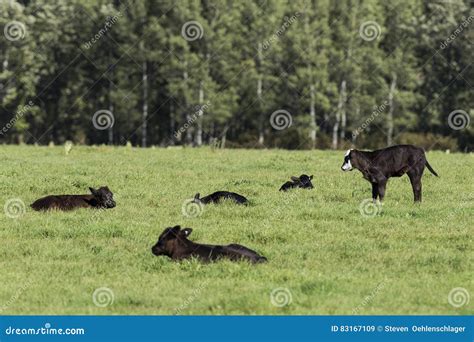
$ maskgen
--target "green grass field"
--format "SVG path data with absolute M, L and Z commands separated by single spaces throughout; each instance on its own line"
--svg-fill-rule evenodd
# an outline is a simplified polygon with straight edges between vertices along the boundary
M 473 181 L 474 155 L 428 152 L 428 161 L 441 176 L 437 179 L 426 170 L 423 180 L 423 204 L 414 206 L 409 180 L 406 176 L 389 180 L 383 210 L 373 217 L 362 216 L 359 209 L 361 202 L 371 196 L 370 185 L 357 170 L 346 174 L 340 171 L 344 152 L 314 151 L 175 149 L 147 149 L 100 147 L 74 147 L 67 156 L 63 147 L 2 146 L 0 171 L 2 204 L 10 203 L 8 215 L 2 211 L 1 227 L 0 314 L 363 314 L 473 314 L 474 299 L 458 308 L 448 303 L 448 295 L 453 288 L 463 288 L 474 295 L 473 238 L 474 188 Z M 176 224 L 195 229 L 189 238 L 197 242 L 221 244 L 240 243 L 268 257 L 269 263 L 256 265 L 223 261 L 205 265 L 194 260 L 176 263 L 165 257 L 152 256 L 150 249 L 164 228 Z M 116 209 L 40 213 L 32 211 L 28 204 L 47 194 L 88 194 L 88 186 L 108 185 L 114 193 L 117 204 Z M 206 206 L 199 217 L 185 217 L 182 213 L 182 203 L 199 191 L 203 195 L 218 190 L 235 191 L 248 197 L 252 204 L 247 208 L 229 203 Z M 278 189 L 290 176 L 302 173 L 314 174 L 314 190 L 295 190 L 290 193 L 280 193 Z M 17 218 L 12 208 L 11 199 L 19 199 L 25 203 L 26 211 Z M 96 304 L 108 304 L 103 307 L 94 304 L 92 293 L 103 286 L 114 299 L 96 297 Z

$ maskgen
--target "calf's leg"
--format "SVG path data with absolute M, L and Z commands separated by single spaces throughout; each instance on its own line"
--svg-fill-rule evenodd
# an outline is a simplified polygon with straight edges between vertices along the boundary
M 378 184 L 374 182 L 370 183 L 372 184 L 372 197 L 374 202 L 376 202 L 377 198 L 379 195 L 378 188 Z
M 383 200 L 385 195 L 385 191 L 387 182 L 387 180 L 383 180 L 378 183 L 378 190 L 379 198 L 382 203 Z
M 422 200 L 422 191 L 421 176 L 414 172 L 409 172 L 408 175 L 412 186 L 414 197 L 414 201 L 417 202 L 421 202 Z

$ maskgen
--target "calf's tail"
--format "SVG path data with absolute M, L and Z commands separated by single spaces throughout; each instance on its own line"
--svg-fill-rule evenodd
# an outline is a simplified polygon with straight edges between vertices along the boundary
M 438 177 L 439 177 L 435 170 L 433 169 L 427 160 L 426 159 L 426 164 L 425 164 L 429 171 L 434 175 Z

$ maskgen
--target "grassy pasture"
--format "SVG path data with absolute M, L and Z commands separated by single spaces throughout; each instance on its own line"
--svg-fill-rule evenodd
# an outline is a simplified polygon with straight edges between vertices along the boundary
M 359 212 L 360 203 L 371 196 L 370 185 L 357 170 L 347 174 L 340 171 L 344 152 L 314 151 L 176 149 L 140 149 L 120 147 L 74 147 L 67 156 L 63 147 L 2 146 L 0 171 L 2 206 L 12 199 L 21 199 L 27 210 L 16 218 L 8 217 L 3 210 L 0 223 L 1 257 L 0 309 L 2 314 L 337 314 L 473 314 L 474 299 L 458 308 L 448 304 L 448 295 L 453 288 L 462 287 L 474 294 L 473 268 L 474 155 L 428 152 L 428 161 L 441 176 L 437 179 L 426 170 L 423 180 L 423 204 L 414 206 L 409 180 L 406 176 L 390 180 L 382 210 L 376 216 L 366 217 Z M 268 263 L 254 266 L 244 262 L 236 263 L 225 261 L 207 264 L 191 261 L 175 263 L 164 257 L 152 256 L 150 249 L 164 228 L 176 224 L 195 229 L 189 238 L 199 242 L 220 244 L 240 243 L 258 251 L 269 259 Z M 117 207 L 113 210 L 36 213 L 28 207 L 36 198 L 49 194 L 88 193 L 88 186 L 108 185 L 115 195 Z M 206 206 L 199 217 L 185 217 L 182 213 L 182 203 L 197 192 L 204 195 L 217 190 L 235 191 L 249 198 L 252 205 L 245 207 L 229 204 Z M 314 174 L 314 190 L 296 190 L 281 194 L 278 189 L 290 176 L 302 173 Z M 102 287 L 109 288 L 114 301 L 96 297 L 96 301 L 106 300 L 105 307 L 94 305 L 93 292 Z

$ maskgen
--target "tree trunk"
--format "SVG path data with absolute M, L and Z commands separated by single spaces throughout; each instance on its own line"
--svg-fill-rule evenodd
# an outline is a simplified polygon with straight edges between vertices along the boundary
M 330 117 L 329 113 L 325 112 L 323 118 L 324 116 L 324 119 L 321 125 L 320 124 L 320 129 L 325 132 L 328 132 L 329 130 L 329 123 Z
M 220 147 L 222 149 L 224 149 L 225 148 L 227 132 L 229 128 L 229 127 L 230 126 L 226 125 L 223 131 L 222 136 Z
M 109 110 L 111 114 L 112 112 L 112 117 L 114 117 L 114 107 L 112 99 L 112 95 L 113 84 L 111 80 L 109 80 L 108 98 L 109 102 Z M 113 145 L 113 125 L 111 125 L 108 129 L 108 143 L 109 145 Z M 113 78 L 113 72 L 114 68 L 112 65 L 111 74 L 111 78 Z
M 5 55 L 4 59 L 2 64 L 3 72 L 7 71 L 9 62 L 8 57 L 8 51 Z
M 189 114 L 189 110 L 187 100 L 186 102 L 186 97 L 184 97 L 184 107 L 186 111 L 185 116 L 185 120 L 186 124 L 191 122 L 191 118 Z M 189 145 L 192 141 L 192 134 L 191 129 L 189 126 L 186 130 L 185 144 Z M 188 84 L 188 80 L 189 78 L 187 70 L 187 61 L 185 61 L 184 64 L 183 78 L 185 82 L 186 86 Z
M 352 134 L 352 145 L 355 146 L 358 135 L 359 134 Z M 356 107 L 356 116 L 355 116 L 357 120 L 360 116 L 360 107 L 358 104 Z
M 263 108 L 262 93 L 263 81 L 261 73 L 261 67 L 263 59 L 262 50 L 263 48 L 262 43 L 258 43 L 258 50 L 257 71 L 258 75 L 257 84 L 257 97 L 259 104 L 258 108 L 260 112 L 259 115 L 259 125 L 258 129 L 259 133 L 258 143 L 263 146 L 264 142 L 264 117 Z
M 317 130 L 316 118 L 315 107 L 315 85 L 311 83 L 310 88 L 310 117 L 311 121 L 310 128 L 311 126 L 310 136 L 313 150 L 316 146 Z
M 2 63 L 2 72 L 5 73 L 7 72 L 9 63 L 8 54 L 8 49 L 5 53 L 4 59 Z M 7 94 L 7 88 L 8 82 L 5 82 L 2 88 L 0 88 L 0 105 L 2 105 L 3 101 L 3 96 Z
M 195 142 L 196 146 L 201 146 L 202 144 L 202 118 L 203 112 L 204 98 L 204 94 L 203 83 L 201 80 L 199 87 L 199 106 L 197 122 L 197 128 L 195 138 Z
M 148 84 L 147 67 L 147 63 L 145 60 L 142 65 L 142 69 L 143 91 L 143 101 L 142 118 L 143 122 L 142 127 L 142 147 L 146 147 L 147 145 L 147 134 L 148 100 Z
M 209 129 L 208 137 L 209 135 L 208 142 L 210 146 L 216 138 L 215 139 L 215 135 L 216 129 L 215 124 L 213 121 L 209 126 L 208 131 Z
M 345 105 L 341 113 L 341 121 L 340 138 L 341 142 L 343 141 L 345 137 L 346 125 L 346 114 Z
M 306 66 L 308 70 L 309 74 L 310 96 L 310 131 L 311 147 L 313 150 L 316 146 L 317 130 L 316 118 L 315 105 L 315 95 L 316 97 L 315 88 L 316 90 L 313 74 L 313 60 L 308 60 Z M 309 16 L 304 16 L 304 35 L 310 35 L 311 31 L 309 25 Z M 314 43 L 314 39 L 309 41 L 307 54 L 311 56 L 314 54 L 315 50 Z
M 392 73 L 392 80 L 390 88 L 390 90 L 388 98 L 389 106 L 389 110 L 387 120 L 387 145 L 390 146 L 392 145 L 393 135 L 394 124 L 393 123 L 394 101 L 394 97 L 396 89 L 397 81 L 397 77 L 396 73 Z
M 346 91 L 346 83 L 343 79 L 344 85 L 344 92 L 340 95 L 343 95 L 343 105 L 341 111 L 340 117 L 341 121 L 340 136 L 340 140 L 341 142 L 345 139 L 346 133 L 347 116 L 346 107 L 347 98 Z M 353 48 L 352 50 L 353 45 L 354 35 L 350 35 L 348 44 L 347 55 L 345 59 L 345 63 L 351 63 Z M 356 19 L 357 15 L 357 11 L 352 11 L 350 22 L 350 26 L 351 32 L 355 31 L 357 23 Z M 357 6 L 360 6 L 360 1 L 356 1 Z M 341 85 L 341 91 L 342 89 L 342 83 Z
M 113 145 L 113 124 L 112 126 L 108 128 L 108 143 L 109 145 Z M 114 116 L 114 106 L 111 100 L 109 103 L 109 110 Z
M 341 117 L 342 115 L 346 115 L 342 112 L 345 111 L 346 93 L 346 82 L 344 79 L 341 83 L 339 100 L 336 115 L 336 121 L 333 127 L 332 147 L 333 149 L 337 149 L 338 145 L 338 134 Z
M 171 143 L 173 145 L 175 145 L 176 140 L 175 133 L 175 118 L 174 107 L 174 103 L 172 99 L 170 102 L 170 125 Z
M 332 145 L 332 149 L 337 149 L 338 141 L 338 133 L 340 118 L 340 114 L 338 110 L 336 113 L 336 121 L 333 127 Z

